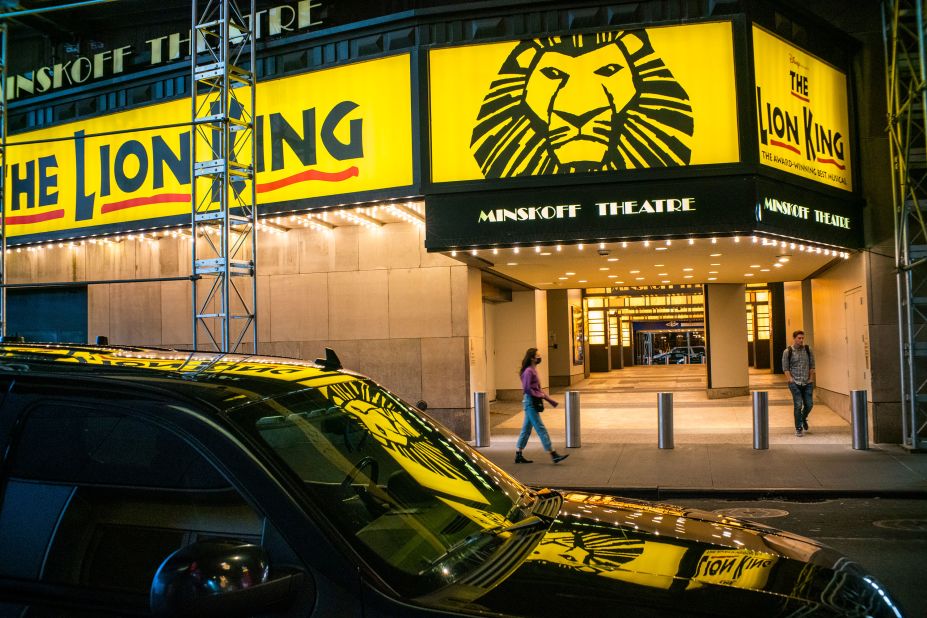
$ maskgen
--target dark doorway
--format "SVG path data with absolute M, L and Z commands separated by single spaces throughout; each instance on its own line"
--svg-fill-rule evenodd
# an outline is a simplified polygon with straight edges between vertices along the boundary
M 55 342 L 86 343 L 88 332 L 87 288 L 83 285 L 74 287 L 34 289 L 7 289 L 7 298 L 6 335 L 23 336 L 27 342 Z

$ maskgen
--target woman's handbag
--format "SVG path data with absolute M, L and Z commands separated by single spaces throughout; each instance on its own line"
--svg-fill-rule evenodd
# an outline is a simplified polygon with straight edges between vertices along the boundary
M 541 398 L 532 396 L 532 405 L 536 412 L 542 412 L 544 408 L 544 400 Z

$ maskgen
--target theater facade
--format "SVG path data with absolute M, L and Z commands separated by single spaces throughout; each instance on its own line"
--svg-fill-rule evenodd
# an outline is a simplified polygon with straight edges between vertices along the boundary
M 818 361 L 818 397 L 848 417 L 850 390 L 868 390 L 875 442 L 901 442 L 896 299 L 891 279 L 889 165 L 882 127 L 881 41 L 869 36 L 879 15 L 860 8 L 835 15 L 772 1 L 504 2 L 278 0 L 258 3 L 254 170 L 260 225 L 255 260 L 258 348 L 263 353 L 315 359 L 332 346 L 346 365 L 370 375 L 411 401 L 425 400 L 436 417 L 469 438 L 473 392 L 486 391 L 491 399 L 519 397 L 517 366 L 529 346 L 542 350 L 544 385 L 567 386 L 593 374 L 644 364 L 703 364 L 710 398 L 748 394 L 750 371 L 781 372 L 779 357 L 795 329 L 804 329 Z M 188 348 L 191 344 L 190 4 L 126 2 L 56 13 L 51 22 L 27 22 L 14 27 L 6 92 L 9 105 L 5 212 L 7 284 L 32 284 L 7 289 L 7 331 L 33 340 L 90 341 L 104 335 L 112 343 Z

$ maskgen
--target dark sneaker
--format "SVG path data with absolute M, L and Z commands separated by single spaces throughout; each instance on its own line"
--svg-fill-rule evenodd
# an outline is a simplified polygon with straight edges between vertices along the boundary
M 803 422 L 803 429 L 804 431 L 808 431 L 809 427 L 807 420 L 806 420 L 804 421 Z
M 523 464 L 521 463 L 528 464 L 533 463 L 533 460 L 528 460 L 530 459 L 525 458 L 521 452 L 516 452 L 515 461 L 516 464 Z
M 802 428 L 797 428 L 796 431 L 795 435 L 798 437 L 803 437 L 803 432 Z
M 555 451 L 551 451 L 551 456 L 552 462 L 556 464 L 566 459 L 570 454 L 559 454 Z

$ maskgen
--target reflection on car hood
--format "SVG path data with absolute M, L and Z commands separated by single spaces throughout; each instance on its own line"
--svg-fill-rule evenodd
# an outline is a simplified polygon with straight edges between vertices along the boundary
M 587 614 L 670 615 L 742 615 L 748 612 L 760 616 L 814 615 L 896 617 L 902 613 L 879 584 L 859 567 L 835 551 L 812 540 L 758 524 L 673 506 L 581 493 L 565 493 L 561 509 L 546 532 L 539 534 L 535 548 L 507 578 L 482 591 L 448 589 L 442 597 L 429 600 L 440 605 L 525 616 L 559 616 L 581 609 Z

